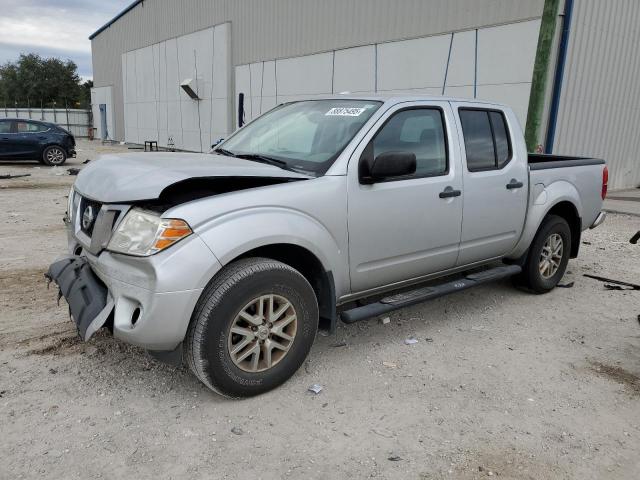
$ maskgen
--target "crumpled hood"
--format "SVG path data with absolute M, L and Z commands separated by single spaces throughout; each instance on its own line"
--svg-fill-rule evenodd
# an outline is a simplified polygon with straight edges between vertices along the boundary
M 303 174 L 285 170 L 271 165 L 219 155 L 170 152 L 149 152 L 102 155 L 100 159 L 92 162 L 80 172 L 75 183 L 76 190 L 86 197 L 105 203 L 115 203 L 157 199 L 165 188 L 180 181 L 196 178 L 254 177 L 288 179 L 306 179 L 311 177 Z

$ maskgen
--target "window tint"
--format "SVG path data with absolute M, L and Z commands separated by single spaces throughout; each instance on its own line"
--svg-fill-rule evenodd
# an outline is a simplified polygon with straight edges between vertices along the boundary
M 495 111 L 479 110 L 470 110 L 460 109 L 459 113 L 462 125 L 467 161 L 467 167 L 469 171 L 480 171 L 501 168 L 508 163 L 511 157 L 511 152 L 507 127 L 503 114 Z
M 496 154 L 497 160 L 497 167 L 501 168 L 510 160 L 510 148 L 508 134 L 504 116 L 498 112 L 489 112 L 490 119 L 492 124 L 495 141 Z
M 17 122 L 17 130 L 19 133 L 28 132 L 39 132 L 43 131 L 47 129 L 48 128 L 44 126 L 39 124 L 27 122 Z
M 0 134 L 5 133 L 10 133 L 11 131 L 11 121 L 0 121 Z
M 460 115 L 465 143 L 467 162 L 467 167 L 469 171 L 474 171 L 490 169 L 495 167 L 495 158 L 491 128 L 488 115 L 486 111 L 474 110 L 461 110 Z
M 441 111 L 433 108 L 421 108 L 401 111 L 392 116 L 377 134 L 373 141 L 373 152 L 374 158 L 385 152 L 409 152 L 416 154 L 416 177 L 425 176 L 442 175 L 447 172 L 447 155 L 443 119 Z

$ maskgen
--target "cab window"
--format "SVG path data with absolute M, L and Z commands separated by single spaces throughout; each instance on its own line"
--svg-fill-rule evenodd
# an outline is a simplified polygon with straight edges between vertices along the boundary
M 467 168 L 470 172 L 500 169 L 508 163 L 512 156 L 511 144 L 504 114 L 499 111 L 476 109 L 459 109 L 459 115 L 461 121 L 466 153 Z
M 421 177 L 443 175 L 448 172 L 448 163 L 443 114 L 439 108 L 412 108 L 397 112 L 388 120 L 377 134 L 373 140 L 373 159 L 385 152 L 407 152 L 416 154 L 416 171 L 413 177 Z
M 11 133 L 11 123 L 13 122 L 6 120 L 0 120 L 0 134 Z

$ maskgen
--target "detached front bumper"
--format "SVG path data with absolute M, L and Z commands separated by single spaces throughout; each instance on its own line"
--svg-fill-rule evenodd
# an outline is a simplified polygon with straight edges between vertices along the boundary
M 116 338 L 152 351 L 172 351 L 184 340 L 192 313 L 204 287 L 221 266 L 215 257 L 198 236 L 194 235 L 165 251 L 149 257 L 134 257 L 103 251 L 96 255 L 86 252 L 71 233 L 69 239 L 69 251 L 81 255 L 70 255 L 51 265 L 48 276 L 58 284 L 61 294 L 68 302 L 72 316 L 83 339 L 88 340 L 92 334 L 112 319 L 113 333 Z
M 75 322 L 80 336 L 86 342 L 97 330 L 103 326 L 111 313 L 114 305 L 106 287 L 93 273 L 85 257 L 68 256 L 53 263 L 45 275 L 49 280 L 57 283 L 59 287 L 59 298 L 64 296 L 68 303 L 71 316 Z

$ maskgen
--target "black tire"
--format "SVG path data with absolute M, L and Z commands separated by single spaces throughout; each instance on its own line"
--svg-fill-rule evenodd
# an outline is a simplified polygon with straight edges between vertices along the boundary
M 309 282 L 298 271 L 283 263 L 265 258 L 246 258 L 228 265 L 206 287 L 194 311 L 185 341 L 185 358 L 191 370 L 203 383 L 216 392 L 230 398 L 247 397 L 264 393 L 280 385 L 290 378 L 303 363 L 313 344 L 318 327 L 318 306 L 316 296 Z M 295 310 L 297 320 L 296 332 L 286 354 L 270 368 L 258 372 L 244 371 L 231 357 L 229 342 L 233 342 L 230 330 L 238 315 L 248 303 L 262 295 L 274 295 L 285 298 Z M 264 361 L 264 353 L 257 355 Z
M 571 250 L 571 230 L 566 220 L 561 217 L 554 215 L 548 215 L 543 221 L 530 247 L 522 273 L 518 278 L 519 282 L 529 289 L 536 293 L 545 293 L 553 289 L 562 278 L 566 270 L 570 256 Z M 541 263 L 543 251 L 546 242 L 554 235 L 559 235 L 562 240 L 562 252 L 557 269 L 553 275 L 546 276 L 541 273 Z
M 51 166 L 59 166 L 63 165 L 66 161 L 67 157 L 67 153 L 64 148 L 58 145 L 50 145 L 43 150 L 41 161 L 46 165 Z

